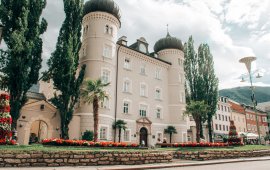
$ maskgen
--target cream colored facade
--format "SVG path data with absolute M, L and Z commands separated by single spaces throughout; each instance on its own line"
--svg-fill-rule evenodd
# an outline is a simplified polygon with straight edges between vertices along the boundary
M 232 117 L 231 115 L 233 122 L 234 120 L 234 124 L 236 127 L 236 131 L 239 132 L 245 132 L 247 131 L 246 114 L 244 108 L 242 108 L 242 106 L 238 103 L 232 100 L 229 100 L 231 104 L 231 111 Z
M 92 12 L 84 16 L 83 21 L 83 26 L 84 30 L 83 37 L 83 41 L 80 56 L 80 64 L 86 64 L 86 70 L 85 79 L 96 79 L 101 78 L 105 82 L 110 82 L 110 85 L 105 89 L 109 96 L 109 100 L 101 103 L 99 123 L 99 140 L 113 140 L 113 132 L 112 125 L 115 120 L 121 119 L 127 122 L 127 129 L 122 135 L 121 141 L 141 143 L 143 139 L 148 146 L 153 145 L 164 138 L 169 136 L 164 134 L 164 129 L 168 126 L 175 126 L 177 131 L 173 138 L 172 142 L 185 142 L 187 139 L 187 122 L 183 114 L 185 106 L 184 75 L 183 65 L 184 59 L 184 55 L 183 51 L 176 49 L 165 49 L 160 51 L 154 56 L 150 56 L 148 52 L 148 42 L 143 38 L 139 38 L 133 47 L 127 46 L 125 37 L 120 38 L 117 42 L 118 31 L 120 28 L 120 21 L 114 16 L 105 12 Z M 93 120 L 92 105 L 81 103 L 70 125 L 70 138 L 80 138 L 82 133 L 87 130 L 93 130 Z M 137 45 L 138 49 L 132 48 Z M 142 136 L 143 132 L 147 134 Z

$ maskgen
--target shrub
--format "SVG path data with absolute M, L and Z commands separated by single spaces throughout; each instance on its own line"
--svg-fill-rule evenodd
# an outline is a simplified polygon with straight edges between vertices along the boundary
M 83 135 L 82 138 L 82 140 L 92 141 L 93 139 L 93 132 L 89 130 L 86 130 Z

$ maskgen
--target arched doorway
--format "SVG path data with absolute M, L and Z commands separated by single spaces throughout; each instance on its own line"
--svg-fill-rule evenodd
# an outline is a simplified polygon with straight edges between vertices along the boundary
M 144 144 L 143 143 L 144 140 L 145 146 L 148 146 L 148 130 L 144 127 L 143 126 L 140 130 L 140 145 Z
M 41 120 L 37 120 L 32 123 L 30 131 L 29 144 L 41 142 L 44 139 L 48 137 L 48 127 L 47 123 Z

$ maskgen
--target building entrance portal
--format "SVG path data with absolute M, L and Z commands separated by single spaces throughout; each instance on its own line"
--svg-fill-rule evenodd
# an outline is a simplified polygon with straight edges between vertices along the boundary
M 140 145 L 148 146 L 148 132 L 146 128 L 144 127 L 143 126 L 140 130 Z

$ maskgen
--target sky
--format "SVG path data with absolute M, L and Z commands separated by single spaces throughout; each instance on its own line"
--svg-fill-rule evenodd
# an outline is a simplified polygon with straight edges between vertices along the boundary
M 145 37 L 149 45 L 149 51 L 153 52 L 153 47 L 156 41 L 166 36 L 168 23 L 169 27 L 169 31 L 171 35 L 181 39 L 184 44 L 192 34 L 195 44 L 196 49 L 202 43 L 207 43 L 210 47 L 211 52 L 213 56 L 216 75 L 219 79 L 219 88 L 221 89 L 242 86 L 248 86 L 250 84 L 247 78 L 247 70 L 244 64 L 238 62 L 240 58 L 248 56 L 256 56 L 257 60 L 252 65 L 252 71 L 254 78 L 255 85 L 262 86 L 270 86 L 270 13 L 270 0 L 114 0 L 118 5 L 121 11 L 121 28 L 117 37 L 127 36 L 128 45 L 133 44 L 139 37 Z M 45 10 L 43 16 L 48 22 L 48 27 L 47 31 L 43 36 L 44 43 L 43 52 L 43 69 L 46 69 L 46 61 L 54 50 L 59 31 L 65 16 L 64 16 L 62 0 L 47 0 L 47 5 Z M 255 76 L 259 72 L 263 77 L 257 80 Z M 245 83 L 240 82 L 242 75 L 247 80 Z

